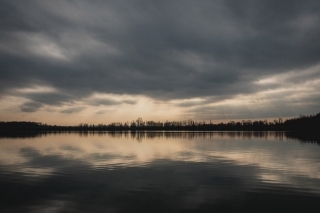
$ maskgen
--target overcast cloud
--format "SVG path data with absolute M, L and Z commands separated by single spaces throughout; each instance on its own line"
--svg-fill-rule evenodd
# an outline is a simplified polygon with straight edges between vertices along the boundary
M 32 113 L 49 106 L 62 107 L 56 110 L 62 113 L 80 113 L 88 106 L 107 106 L 137 105 L 139 101 L 134 98 L 142 95 L 156 103 L 167 104 L 181 110 L 181 116 L 188 116 L 196 119 L 262 117 L 273 117 L 283 113 L 287 116 L 295 116 L 301 113 L 310 114 L 320 111 L 320 2 L 316 0 L 294 1 L 255 1 L 251 0 L 237 1 L 220 0 L 210 1 L 88 1 L 84 0 L 72 1 L 13 1 L 1 0 L 0 5 L 0 96 L 3 111 L 6 97 L 21 98 L 22 102 L 15 103 L 20 111 Z M 104 94 L 119 95 L 119 99 L 101 99 L 91 98 L 96 94 Z M 121 99 L 122 95 L 131 96 Z M 233 111 L 227 114 L 226 109 Z

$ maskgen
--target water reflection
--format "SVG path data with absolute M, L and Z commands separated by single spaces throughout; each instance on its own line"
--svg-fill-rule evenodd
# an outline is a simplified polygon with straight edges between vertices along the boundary
M 145 138 L 151 139 L 154 138 L 187 138 L 191 139 L 201 137 L 210 137 L 215 136 L 237 138 L 269 138 L 279 140 L 286 138 L 291 139 L 297 139 L 302 142 L 316 143 L 320 144 L 320 134 L 307 132 L 290 132 L 268 131 L 228 131 L 216 132 L 206 131 L 202 132 L 178 131 L 64 131 L 60 132 L 56 131 L 54 132 L 0 132 L 0 138 L 32 138 L 43 137 L 47 135 L 64 134 L 66 135 L 71 134 L 78 134 L 82 137 L 95 136 L 103 136 L 107 135 L 115 138 L 119 138 L 123 137 L 127 138 L 129 137 L 136 140 L 141 141 Z
M 84 132 L 74 133 L 37 134 L 30 137 L 7 137 L 0 139 L 0 185 L 1 191 L 0 212 L 148 212 L 172 212 L 182 211 L 186 212 L 239 211 L 291 211 L 300 209 L 306 212 L 320 206 L 320 146 L 313 144 L 304 144 L 286 136 L 285 132 L 122 132 Z

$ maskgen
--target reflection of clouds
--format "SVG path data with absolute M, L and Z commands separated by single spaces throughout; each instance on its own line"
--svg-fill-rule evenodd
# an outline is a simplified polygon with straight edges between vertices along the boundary
M 274 183 L 287 185 L 288 184 L 297 187 L 305 187 L 315 189 L 312 183 L 301 182 L 301 180 L 295 178 L 299 176 L 303 177 L 307 179 L 315 179 L 320 182 L 320 165 L 313 162 L 308 161 L 300 159 L 297 159 L 293 156 L 287 156 L 285 160 L 284 158 L 280 159 L 276 157 L 276 153 L 271 153 L 267 151 L 252 150 L 253 153 L 212 153 L 212 157 L 216 158 L 225 159 L 232 161 L 238 165 L 252 165 L 257 166 L 261 169 L 261 173 L 257 174 L 258 178 L 262 180 L 262 181 Z M 320 192 L 320 187 L 318 186 L 316 190 Z M 253 152 L 258 151 L 255 153 Z
M 256 174 L 261 181 L 270 182 L 279 184 L 290 185 L 297 187 L 304 187 L 320 191 L 320 187 L 313 187 L 314 181 L 320 181 L 320 159 L 317 153 L 318 146 L 310 144 L 301 144 L 295 141 L 283 140 L 285 141 L 275 141 L 263 138 L 259 138 L 236 140 L 232 140 L 225 138 L 217 140 L 214 142 L 207 140 L 194 143 L 197 148 L 193 149 L 198 151 L 198 155 L 203 159 L 205 155 L 209 159 L 219 159 L 232 162 L 233 163 L 240 166 L 251 165 L 260 168 L 259 172 Z M 304 179 L 313 179 L 307 184 Z
M 15 169 L 19 168 L 20 172 L 24 173 L 29 176 L 40 176 L 52 174 L 61 168 L 76 166 L 78 164 L 90 165 L 93 168 L 108 168 L 145 166 L 153 163 L 158 160 L 165 159 L 172 161 L 193 162 L 213 162 L 217 160 L 221 160 L 231 162 L 236 165 L 243 166 L 248 165 L 260 168 L 255 176 L 262 181 L 280 184 L 289 184 L 298 187 L 309 187 L 314 189 L 313 182 L 305 183 L 305 179 L 311 179 L 318 182 L 320 178 L 320 166 L 316 146 L 308 144 L 303 145 L 297 142 L 291 141 L 280 141 L 272 136 L 255 138 L 232 135 L 210 134 L 210 138 L 202 134 L 201 137 L 191 137 L 184 133 L 179 137 L 173 137 L 173 138 L 156 135 L 152 135 L 151 139 L 146 137 L 140 142 L 131 139 L 138 137 L 128 134 L 123 137 L 120 135 L 115 136 L 111 135 L 80 137 L 76 134 L 66 134 L 48 135 L 42 138 L 28 139 L 18 139 L 14 140 L 10 139 L 3 140 L 0 146 L 0 163 L 7 168 Z M 318 191 L 320 188 L 316 187 Z
M 47 176 L 53 174 L 54 170 L 53 168 L 37 168 L 27 167 L 23 167 L 21 168 L 20 168 L 19 172 L 25 173 L 24 174 L 25 176 L 36 177 Z
M 18 154 L 17 150 L 13 149 L 7 149 L 3 148 L 1 149 L 0 150 L 0 164 L 3 165 L 9 166 L 12 165 L 21 164 L 27 161 L 28 160 Z
M 320 180 L 320 167 L 319 160 L 312 159 L 312 155 L 315 158 L 316 152 L 312 149 L 316 146 L 310 145 L 306 145 L 303 149 L 299 148 L 295 148 L 295 143 L 293 142 L 289 144 L 283 142 L 268 144 L 268 142 L 263 143 L 269 145 L 263 148 L 263 144 L 257 145 L 257 141 L 243 141 L 243 147 L 228 147 L 221 143 L 219 148 L 219 143 L 210 150 L 207 149 L 207 154 L 214 159 L 226 160 L 234 163 L 239 166 L 244 165 L 251 165 L 260 168 L 256 175 L 260 181 L 285 185 L 290 185 L 299 188 L 308 188 L 320 192 L 320 188 L 318 184 Z
M 4 192 L 12 192 L 7 199 L 15 200 L 11 212 L 129 212 L 141 212 L 141 206 L 145 212 L 153 212 L 154 208 L 162 212 L 175 212 L 179 209 L 197 211 L 205 206 L 213 206 L 223 204 L 232 205 L 236 202 L 246 201 L 252 197 L 252 202 L 271 200 L 276 201 L 273 195 L 279 193 L 291 199 L 295 196 L 299 199 L 304 196 L 318 196 L 320 191 L 318 146 L 290 141 L 261 137 L 232 137 L 219 134 L 212 134 L 208 137 L 204 136 L 186 137 L 146 137 L 140 142 L 130 136 L 126 137 L 107 135 L 82 137 L 76 134 L 51 134 L 41 138 L 27 139 L 2 139 L 0 145 L 0 153 L 9 151 L 5 158 L 0 154 L 0 175 L 4 184 L 0 183 L 0 187 L 5 186 Z M 19 208 L 28 204 L 27 210 L 23 211 Z M 24 189 L 20 194 L 20 186 Z
M 42 212 L 48 213 L 65 212 L 66 212 L 73 209 L 72 203 L 62 200 L 50 200 L 38 205 L 34 208 L 32 208 L 30 209 L 30 213 L 44 213 Z
M 33 166 L 40 167 L 59 167 L 60 164 L 65 163 L 62 159 L 67 160 L 82 161 L 94 167 L 109 166 L 134 166 L 143 165 L 151 162 L 157 159 L 175 159 L 176 154 L 183 150 L 183 144 L 178 141 L 177 143 L 167 140 L 146 141 L 142 143 L 138 143 L 133 140 L 122 138 L 117 139 L 106 136 L 102 137 L 80 137 L 76 134 L 72 134 L 68 135 L 53 135 L 43 138 L 37 138 L 26 140 L 21 139 L 15 140 L 9 139 L 1 144 L 0 154 L 5 153 L 7 154 L 0 155 L 0 163 L 3 165 L 10 166 L 25 165 L 31 162 Z

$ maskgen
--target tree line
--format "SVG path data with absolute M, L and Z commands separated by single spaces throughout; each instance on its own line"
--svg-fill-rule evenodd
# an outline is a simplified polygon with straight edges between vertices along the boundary
M 283 131 L 306 132 L 315 132 L 319 131 L 320 125 L 320 113 L 315 115 L 301 116 L 283 121 L 283 118 L 276 119 L 271 122 L 267 120 L 262 120 L 254 121 L 250 120 L 234 121 L 230 121 L 226 123 L 215 123 L 202 121 L 202 122 L 190 120 L 178 121 L 167 121 L 163 122 L 155 121 L 145 121 L 141 118 L 139 118 L 130 122 L 115 122 L 108 124 L 97 124 L 99 125 L 83 123 L 73 126 L 50 125 L 37 122 L 21 121 L 0 122 L 0 131 L 119 131 L 152 130 L 169 130 L 177 131 L 181 130 L 190 131 Z

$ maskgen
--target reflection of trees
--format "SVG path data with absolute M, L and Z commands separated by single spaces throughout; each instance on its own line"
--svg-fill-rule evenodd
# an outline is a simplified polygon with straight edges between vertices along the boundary
M 282 131 L 213 131 L 192 132 L 190 131 L 133 131 L 121 132 L 118 131 L 114 132 L 105 132 L 110 136 L 116 138 L 122 137 L 129 138 L 129 137 L 140 142 L 141 142 L 145 139 L 163 139 L 161 138 L 170 139 L 180 139 L 184 140 L 205 139 L 225 138 L 244 139 L 253 139 L 257 138 L 264 139 L 268 139 L 285 140 L 286 138 L 293 139 L 298 139 L 304 142 L 311 142 L 320 143 L 320 135 L 318 134 L 303 133 Z
M 274 138 L 282 140 L 286 136 L 286 132 L 264 131 L 259 132 L 255 131 L 238 131 L 232 132 L 234 131 L 224 132 L 207 132 L 209 131 L 201 132 L 179 131 L 174 131 L 176 132 L 170 131 L 133 131 L 129 132 L 107 132 L 109 136 L 114 137 L 128 137 L 129 134 L 131 138 L 137 140 L 140 142 L 144 139 L 159 139 L 163 138 L 170 139 L 184 139 L 189 140 L 198 139 L 202 139 L 218 137 L 223 138 L 223 137 L 248 139 L 255 138 Z
M 320 137 L 319 133 L 305 132 L 274 131 L 67 131 L 61 131 L 33 132 L 23 131 L 21 132 L 0 132 L 0 138 L 31 138 L 42 137 L 51 134 L 77 134 L 83 137 L 93 137 L 91 136 L 103 137 L 108 136 L 114 138 L 130 138 L 141 142 L 146 139 L 150 140 L 155 139 L 180 139 L 184 140 L 205 139 L 230 138 L 239 139 L 253 139 L 257 138 L 272 139 L 283 140 L 287 138 L 292 139 L 298 139 L 303 142 L 309 142 L 316 143 L 320 144 Z

